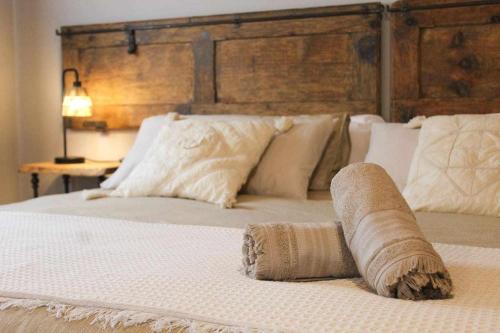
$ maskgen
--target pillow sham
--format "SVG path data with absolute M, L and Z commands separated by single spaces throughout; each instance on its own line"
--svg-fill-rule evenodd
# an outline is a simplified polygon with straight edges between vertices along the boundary
M 99 186 L 103 189 L 109 190 L 117 188 L 122 181 L 126 179 L 136 166 L 140 163 L 144 156 L 163 126 L 165 121 L 167 118 L 176 119 L 192 119 L 190 118 L 208 120 L 255 120 L 264 119 L 270 123 L 268 124 L 273 124 L 275 120 L 282 117 L 266 117 L 246 115 L 179 115 L 175 113 L 168 113 L 170 114 L 150 117 L 143 120 L 133 145 L 118 169 L 105 181 Z
M 348 113 L 340 113 L 333 115 L 335 125 L 333 131 L 324 151 L 323 155 L 315 169 L 310 182 L 309 189 L 314 190 L 329 190 L 331 181 L 334 175 L 342 168 L 347 165 L 351 148 L 351 144 L 348 131 L 350 120 Z
M 167 120 L 142 160 L 122 183 L 109 195 L 124 197 L 151 196 L 163 196 L 189 198 L 215 203 L 224 208 L 230 208 L 236 201 L 237 193 L 246 180 L 251 170 L 255 166 L 274 134 L 275 128 L 264 120 L 232 121 L 202 121 L 195 119 L 187 119 L 175 121 Z
M 500 114 L 490 114 L 486 115 L 460 115 L 431 117 L 424 121 L 420 133 L 417 148 L 412 162 L 406 187 L 403 193 L 412 209 L 416 210 L 484 215 L 500 216 Z
M 405 128 L 405 124 L 395 123 L 374 123 L 371 128 L 371 135 L 368 152 L 364 162 L 377 164 L 383 167 L 396 184 L 399 190 L 402 192 L 406 184 L 413 155 L 417 146 L 419 131 L 418 129 Z
M 114 189 L 124 180 L 126 179 L 136 166 L 141 161 L 167 119 L 167 115 L 161 115 L 147 118 L 142 122 L 134 143 L 119 167 L 108 179 L 101 183 L 100 187 L 107 190 Z
M 351 117 L 351 121 L 349 127 L 349 133 L 351 144 L 351 149 L 348 164 L 363 162 L 369 149 L 369 145 L 371 133 L 371 128 L 372 124 L 377 123 L 385 123 L 384 119 L 380 116 L 376 115 L 357 115 Z
M 250 177 L 245 189 L 246 192 L 251 194 L 275 196 L 298 199 L 307 199 L 307 192 L 311 176 L 322 155 L 326 145 L 338 120 L 329 115 L 320 115 L 318 116 L 301 116 L 293 117 L 294 125 L 288 132 L 276 136 L 267 149 L 258 165 Z

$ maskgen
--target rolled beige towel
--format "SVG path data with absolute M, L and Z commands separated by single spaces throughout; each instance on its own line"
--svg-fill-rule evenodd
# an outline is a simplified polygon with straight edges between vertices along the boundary
M 261 280 L 275 280 L 280 281 L 303 280 L 326 278 L 342 278 L 359 276 L 354 262 L 349 250 L 346 245 L 340 223 L 277 223 L 275 224 L 252 224 L 247 226 L 244 236 L 243 255 L 243 266 L 245 274 L 253 278 Z
M 382 167 L 374 164 L 356 163 L 342 169 L 332 180 L 331 191 L 335 210 L 342 223 L 346 241 L 356 263 L 358 270 L 365 280 L 379 295 L 413 300 L 446 298 L 450 296 L 452 284 L 449 274 L 442 260 L 430 243 L 426 241 L 416 222 L 414 215 L 392 180 Z

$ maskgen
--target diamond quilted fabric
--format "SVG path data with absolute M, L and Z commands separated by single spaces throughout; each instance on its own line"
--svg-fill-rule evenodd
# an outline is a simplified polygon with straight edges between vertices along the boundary
M 438 116 L 427 119 L 424 123 L 420 133 L 418 146 L 413 159 L 406 188 L 403 193 L 410 206 L 414 210 L 500 216 L 500 114 L 491 114 L 487 115 L 468 115 Z

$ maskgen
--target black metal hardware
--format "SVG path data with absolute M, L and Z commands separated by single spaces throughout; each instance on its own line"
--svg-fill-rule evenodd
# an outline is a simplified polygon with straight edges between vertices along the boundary
M 407 3 L 402 4 L 400 8 L 388 8 L 388 12 L 406 12 L 420 10 L 442 9 L 462 7 L 469 7 L 487 5 L 491 5 L 500 4 L 500 0 L 475 0 L 477 1 L 472 1 L 460 3 L 451 3 L 435 4 L 416 6 L 412 7 Z
M 413 117 L 414 119 L 414 110 L 413 108 L 410 108 L 406 109 L 406 122 L 409 122 Z
M 450 86 L 451 89 L 454 90 L 457 95 L 461 97 L 469 97 L 470 95 L 470 87 L 468 83 L 464 81 L 454 81 Z
M 135 35 L 135 30 L 132 29 L 127 31 L 128 35 L 128 54 L 135 54 L 137 50 L 137 45 Z
M 189 104 L 181 104 L 177 106 L 176 107 L 174 111 L 179 114 L 184 115 L 188 115 L 192 114 L 191 107 L 191 105 Z
M 415 18 L 410 16 L 408 16 L 405 20 L 405 24 L 409 26 L 413 26 L 417 25 L 417 22 Z
M 38 173 L 32 173 L 31 176 L 31 181 L 33 193 L 33 197 L 36 198 L 39 196 L 39 177 Z
M 70 192 L 70 175 L 67 175 L 66 174 L 62 175 L 62 176 L 64 187 L 65 194 Z
M 98 185 L 99 185 L 106 180 L 106 176 L 102 175 L 100 176 L 98 176 Z
M 206 26 L 225 24 L 231 24 L 240 25 L 246 23 L 250 23 L 270 21 L 276 21 L 328 17 L 358 15 L 380 14 L 384 12 L 385 7 L 381 5 L 376 8 L 366 8 L 362 10 L 356 10 L 333 13 L 317 13 L 295 14 L 281 15 L 262 17 L 257 17 L 222 19 L 217 19 L 210 21 L 197 21 L 187 20 L 189 22 L 179 23 L 140 25 L 128 25 L 123 27 L 117 28 L 90 29 L 86 30 L 72 31 L 70 29 L 60 30 L 56 30 L 56 35 L 61 36 L 67 36 L 87 34 L 94 34 L 120 32 L 128 32 L 132 30 L 136 31 L 165 29 L 189 27 Z
M 464 35 L 462 31 L 460 31 L 456 33 L 453 38 L 450 46 L 453 48 L 457 48 L 463 46 L 465 39 Z
M 377 59 L 378 51 L 378 47 L 377 39 L 373 36 L 364 36 L 357 42 L 355 47 L 359 57 L 362 61 L 367 63 L 374 64 Z
M 66 74 L 69 73 L 73 73 L 75 77 L 75 81 L 73 82 L 73 86 L 76 87 L 81 87 L 81 82 L 79 79 L 79 73 L 77 69 L 75 68 L 68 68 L 63 70 L 62 75 L 62 98 L 64 101 L 65 91 L 65 82 Z M 71 126 L 71 119 L 67 118 L 68 117 L 63 117 L 63 150 L 64 154 L 63 159 L 67 158 L 67 128 Z
M 84 121 L 83 123 L 83 127 L 87 129 L 93 129 L 97 131 L 107 132 L 107 122 L 105 121 Z
M 460 59 L 459 65 L 462 69 L 466 70 L 470 70 L 475 69 L 479 66 L 479 62 L 475 55 L 470 55 L 466 57 L 464 57 L 461 61 Z
M 240 27 L 242 23 L 242 19 L 240 17 L 236 17 L 234 20 L 234 24 L 236 27 Z

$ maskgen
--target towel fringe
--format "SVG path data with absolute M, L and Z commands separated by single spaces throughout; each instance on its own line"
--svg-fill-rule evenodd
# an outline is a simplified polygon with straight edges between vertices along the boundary
M 48 313 L 58 319 L 62 319 L 69 322 L 83 320 L 92 318 L 90 325 L 98 325 L 104 329 L 108 328 L 127 327 L 149 324 L 151 331 L 157 333 L 162 332 L 173 333 L 180 329 L 183 329 L 190 333 L 234 333 L 259 332 L 259 330 L 219 325 L 191 320 L 168 317 L 150 313 L 145 313 L 126 310 L 116 310 L 105 308 L 101 308 L 81 307 L 41 300 L 5 298 L 0 297 L 0 311 L 15 308 L 29 310 L 45 307 Z
M 452 282 L 448 272 L 442 270 L 444 265 L 440 259 L 433 256 L 425 255 L 416 255 L 411 258 L 398 263 L 396 268 L 391 268 L 391 271 L 382 283 L 380 292 L 384 294 L 389 294 L 396 298 L 411 300 L 451 298 Z

